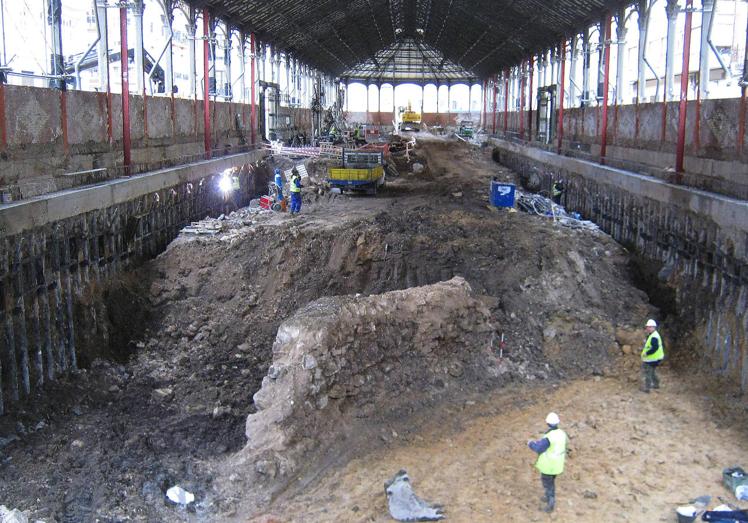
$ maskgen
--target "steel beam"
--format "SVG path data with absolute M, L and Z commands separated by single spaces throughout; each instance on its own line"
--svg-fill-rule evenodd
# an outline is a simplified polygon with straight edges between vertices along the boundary
M 223 48 L 224 74 L 225 75 L 223 93 L 225 98 L 229 99 L 233 98 L 231 75 L 231 59 L 232 37 L 232 29 L 228 22 L 225 26 L 225 39 Z
M 524 132 L 525 128 L 524 121 L 525 100 L 526 80 L 525 61 L 523 60 L 520 65 L 518 70 L 519 74 L 519 100 L 520 104 L 519 115 L 519 131 L 520 139 L 524 139 Z
M 558 140 L 557 153 L 561 155 L 562 148 L 563 132 L 564 128 L 563 124 L 564 98 L 565 70 L 566 40 L 564 39 L 561 44 L 559 56 L 560 68 L 560 81 L 558 85 L 559 103 L 559 109 L 557 126 L 558 130 Z
M 189 76 L 188 81 L 190 88 L 190 96 L 197 100 L 196 50 L 197 16 L 196 9 L 190 5 L 188 16 L 188 23 L 186 27 L 188 38 L 189 66 Z
M 679 109 L 678 136 L 676 150 L 676 183 L 682 182 L 682 175 L 684 168 L 685 141 L 689 71 L 690 46 L 693 10 L 693 0 L 686 0 L 686 7 L 684 35 L 683 54 L 681 73 L 681 79 Z
M 498 80 L 498 75 L 494 75 L 493 90 L 493 117 L 492 134 L 496 134 L 496 128 L 497 106 Z
M 211 36 L 210 27 L 210 14 L 208 8 L 203 8 L 203 61 L 204 73 L 203 78 L 204 88 L 203 92 L 204 130 L 204 146 L 206 159 L 210 159 L 212 154 L 211 136 L 210 105 L 210 62 L 209 58 L 210 52 L 210 40 Z
M 617 31 L 617 57 L 616 80 L 616 103 L 619 105 L 624 103 L 624 67 L 625 49 L 627 29 L 626 28 L 626 15 L 625 8 L 621 8 L 618 12 L 616 17 Z
M 584 107 L 589 104 L 590 96 L 590 91 L 589 87 L 590 79 L 590 58 L 591 54 L 590 41 L 590 32 L 589 28 L 586 28 L 583 34 L 583 51 L 582 90 L 582 98 L 579 106 Z
M 604 164 L 607 150 L 608 120 L 608 104 L 610 61 L 610 51 L 611 43 L 610 39 L 612 27 L 611 26 L 611 18 L 610 14 L 606 14 L 604 21 L 604 28 L 602 41 L 604 46 L 603 92 L 602 107 L 602 118 L 601 141 L 600 162 Z
M 482 86 L 483 108 L 481 122 L 480 126 L 485 128 L 486 120 L 487 96 L 487 92 L 488 80 L 484 79 Z
M 173 6 L 173 2 L 167 2 L 164 4 L 165 12 L 164 26 L 169 36 L 166 52 L 165 61 L 165 69 L 164 73 L 165 77 L 165 94 L 168 96 L 172 96 L 174 92 L 173 63 L 173 23 L 174 19 Z
M 673 85 L 674 75 L 674 54 L 677 18 L 679 13 L 679 0 L 667 0 L 666 10 L 667 18 L 667 33 L 666 56 L 665 89 L 665 100 L 669 101 L 674 99 L 674 89 Z
M 569 73 L 568 73 L 570 81 L 569 90 L 569 102 L 570 106 L 575 105 L 576 97 L 577 62 L 578 44 L 578 35 L 576 34 L 571 37 Z
M 96 8 L 98 13 L 99 27 L 99 39 L 97 45 L 97 60 L 99 79 L 99 87 L 100 91 L 109 90 L 109 66 L 108 43 L 108 32 L 107 7 L 97 1 Z
M 135 92 L 139 94 L 145 94 L 144 73 L 143 33 L 143 17 L 144 5 L 143 0 L 134 0 L 133 10 L 135 30 L 134 55 L 135 81 Z M 126 54 L 122 56 L 128 56 Z
M 130 108 L 129 105 L 129 66 L 127 56 L 128 56 L 127 7 L 124 6 L 120 8 L 120 23 L 121 57 L 123 57 L 121 64 L 121 86 L 123 137 L 123 163 L 126 176 L 130 174 L 131 160 Z
M 61 76 L 65 74 L 65 69 L 62 42 L 62 4 L 61 0 L 48 0 L 48 23 L 50 27 L 52 39 L 52 49 L 50 57 L 50 75 L 56 78 L 50 79 L 49 86 L 56 89 L 65 90 L 66 86 L 65 81 Z
M 534 58 L 534 55 L 531 55 L 529 61 L 529 88 L 528 109 L 529 107 L 528 116 L 528 141 L 532 141 L 532 117 L 533 89 Z
M 649 0 L 639 0 L 637 5 L 638 15 L 639 38 L 638 47 L 637 72 L 637 103 L 644 103 L 646 94 L 646 66 L 645 62 L 646 54 L 646 47 L 649 23 Z
M 700 99 L 707 99 L 709 92 L 710 70 L 709 62 L 710 52 L 709 40 L 710 40 L 711 23 L 713 15 L 713 11 L 716 4 L 715 0 L 702 0 L 701 42 L 700 47 L 699 76 L 699 88 L 698 90 Z
M 509 69 L 505 69 L 505 78 L 504 101 L 504 135 L 506 135 L 508 130 L 508 114 L 509 92 Z

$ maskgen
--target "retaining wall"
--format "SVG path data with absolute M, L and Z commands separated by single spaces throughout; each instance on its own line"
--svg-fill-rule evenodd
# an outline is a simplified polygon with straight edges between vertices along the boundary
M 688 101 L 686 116 L 686 137 L 683 182 L 689 186 L 740 198 L 748 199 L 748 142 L 745 135 L 740 133 L 741 118 L 745 121 L 745 109 L 738 98 Z M 608 110 L 608 130 L 606 164 L 667 179 L 674 171 L 677 140 L 677 129 L 680 111 L 678 102 L 611 106 Z M 562 151 L 566 154 L 584 159 L 598 159 L 600 155 L 602 107 L 565 108 Z M 504 136 L 504 113 L 496 114 L 496 131 L 504 137 L 520 138 L 520 117 L 524 122 L 524 140 L 528 137 L 528 111 L 507 113 L 507 134 Z M 487 113 L 488 130 L 493 131 L 493 113 Z M 532 111 L 532 127 L 534 135 L 536 111 Z M 556 150 L 555 139 L 549 150 Z
M 658 179 L 578 159 L 558 155 L 536 148 L 500 139 L 491 139 L 498 149 L 500 161 L 524 176 L 532 172 L 540 175 L 547 191 L 553 179 L 562 178 L 566 183 L 565 207 L 592 220 L 619 242 L 632 249 L 659 269 L 658 277 L 674 289 L 677 324 L 682 332 L 670 334 L 678 340 L 678 351 L 694 351 L 717 371 L 738 383 L 743 391 L 748 390 L 748 208 L 748 202 L 667 183 Z
M 40 391 L 45 384 L 77 369 L 81 360 L 80 346 L 108 339 L 107 321 L 97 321 L 101 305 L 89 297 L 95 288 L 102 288 L 116 276 L 163 251 L 185 224 L 211 213 L 223 212 L 227 203 L 217 188 L 217 176 L 228 168 L 240 176 L 241 189 L 233 195 L 232 205 L 246 205 L 251 197 L 266 189 L 270 173 L 260 162 L 266 153 L 254 151 L 118 180 L 87 188 L 66 191 L 0 207 L 0 373 L 0 415 Z
M 48 88 L 8 85 L 0 85 L 0 190 L 8 192 L 17 200 L 115 177 L 122 174 L 122 95 L 79 91 L 62 91 Z M 196 160 L 204 153 L 203 100 L 135 95 L 130 94 L 130 105 L 133 173 Z M 216 154 L 226 154 L 251 141 L 250 105 L 228 102 L 210 102 L 211 140 Z M 105 168 L 103 173 L 72 175 L 68 173 Z

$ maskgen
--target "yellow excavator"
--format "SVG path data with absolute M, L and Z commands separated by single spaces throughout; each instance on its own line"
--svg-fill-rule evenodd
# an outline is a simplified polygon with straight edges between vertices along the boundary
M 413 110 L 411 101 L 409 99 L 407 106 L 404 108 L 400 108 L 400 112 L 402 113 L 402 117 L 400 125 L 400 131 L 419 131 L 421 123 L 421 114 Z

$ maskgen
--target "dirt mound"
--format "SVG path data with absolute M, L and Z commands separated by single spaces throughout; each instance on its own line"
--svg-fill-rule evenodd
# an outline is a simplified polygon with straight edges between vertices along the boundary
M 300 217 L 268 213 L 231 221 L 224 232 L 210 237 L 180 237 L 160 256 L 133 276 L 142 298 L 130 320 L 130 346 L 123 352 L 135 355 L 122 366 L 97 361 L 79 379 L 53 385 L 55 399 L 0 426 L 0 438 L 18 433 L 23 439 L 8 446 L 10 460 L 1 463 L 3 476 L 15 479 L 0 483 L 0 498 L 39 515 L 88 511 L 100 518 L 172 521 L 191 518 L 163 505 L 163 486 L 181 485 L 198 495 L 197 510 L 199 514 L 228 515 L 247 487 L 242 476 L 281 468 L 266 459 L 238 468 L 232 454 L 245 444 L 244 423 L 257 410 L 253 400 L 273 360 L 272 349 L 282 323 L 319 298 L 360 294 L 364 296 L 324 302 L 343 306 L 382 298 L 365 296 L 436 284 L 460 275 L 472 288 L 488 315 L 487 319 L 505 339 L 504 363 L 509 371 L 486 382 L 461 369 L 473 386 L 552 380 L 588 373 L 605 373 L 617 360 L 616 329 L 637 325 L 650 314 L 645 295 L 630 283 L 627 252 L 605 235 L 559 228 L 538 217 L 486 208 L 488 180 L 499 168 L 490 161 L 490 153 L 444 142 L 426 143 L 419 154 L 436 174 L 431 181 L 403 175 L 376 198 L 307 194 Z M 322 434 L 327 442 L 347 433 L 326 418 L 333 405 L 343 404 L 346 417 L 368 412 L 365 401 L 373 394 L 384 394 L 390 376 L 377 371 L 369 392 L 350 395 L 349 382 L 367 373 L 352 372 L 337 388 L 326 380 L 328 404 L 314 431 L 283 426 L 291 434 Z M 309 454 L 304 461 L 315 474 L 329 465 L 366 453 L 392 436 L 375 423 L 345 442 L 346 452 L 334 457 Z M 438 365 L 406 368 L 414 383 L 425 383 L 432 398 L 446 390 L 456 402 L 461 390 L 447 386 L 460 380 Z M 65 501 L 65 496 L 38 483 L 45 476 L 47 485 L 68 485 L 91 496 Z M 404 408 L 385 413 L 400 419 L 405 431 L 415 409 Z M 44 420 L 44 430 L 25 436 L 13 426 L 17 420 L 27 429 Z M 450 317 L 450 304 L 444 301 L 423 307 L 444 308 L 444 318 Z M 373 334 L 362 329 L 354 338 L 369 339 Z M 272 500 L 268 490 L 259 504 Z M 100 315 L 118 315 L 114 308 Z M 306 446 L 313 438 L 299 437 Z
M 490 356 L 488 333 L 492 331 L 486 306 L 476 299 L 464 279 L 455 278 L 447 282 L 377 295 L 322 298 L 303 307 L 280 326 L 273 348 L 273 363 L 254 399 L 258 412 L 248 417 L 246 428 L 248 443 L 242 460 L 255 462 L 261 454 L 289 451 L 277 459 L 284 460 L 284 469 L 290 473 L 296 468 L 294 452 L 289 447 L 294 442 L 306 441 L 307 451 L 311 441 L 329 441 L 340 436 L 341 429 L 356 418 L 365 418 L 383 412 L 395 417 L 411 408 L 424 396 L 438 395 L 455 386 L 472 388 L 503 373 L 499 360 Z

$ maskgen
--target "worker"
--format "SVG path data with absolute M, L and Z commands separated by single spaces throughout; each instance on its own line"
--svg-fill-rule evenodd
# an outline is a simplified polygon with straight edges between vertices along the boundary
M 280 168 L 275 168 L 274 175 L 274 181 L 277 191 L 277 201 L 283 201 L 283 180 Z
M 649 393 L 652 388 L 656 389 L 660 388 L 659 380 L 656 374 L 656 369 L 664 358 L 664 347 L 660 335 L 657 331 L 657 322 L 653 319 L 649 319 L 646 323 L 645 328 L 648 335 L 647 339 L 641 353 L 643 377 L 643 385 L 642 392 Z
M 289 189 L 291 196 L 291 203 L 290 214 L 296 214 L 300 212 L 302 203 L 301 198 L 301 178 L 296 168 L 293 168 L 289 185 Z
M 544 495 L 541 499 L 546 503 L 545 512 L 552 512 L 555 507 L 555 480 L 564 470 L 567 442 L 567 436 L 565 432 L 557 427 L 561 421 L 556 413 L 552 412 L 547 415 L 545 422 L 549 428 L 540 440 L 528 440 L 528 447 L 539 455 L 535 465 L 541 475 L 541 481 L 544 491 Z
M 553 183 L 551 192 L 552 196 L 552 199 L 555 203 L 560 205 L 561 201 L 561 198 L 565 192 L 565 188 L 563 180 L 557 180 Z

